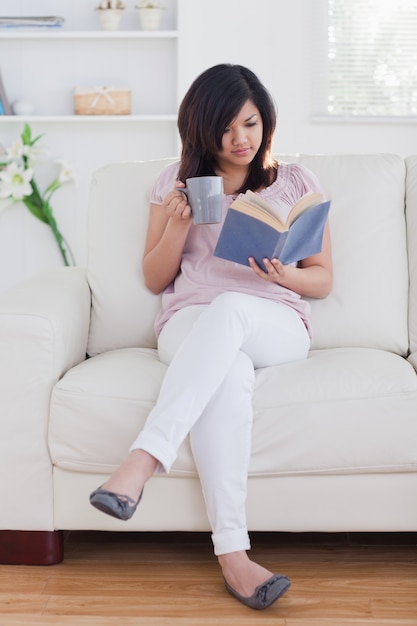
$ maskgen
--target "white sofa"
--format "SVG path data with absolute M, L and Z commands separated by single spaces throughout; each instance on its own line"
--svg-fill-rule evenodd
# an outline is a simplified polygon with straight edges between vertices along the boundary
M 1 379 L 0 418 L 0 562 L 55 563 L 62 558 L 62 530 L 153 531 L 209 531 L 209 526 L 188 440 L 182 446 L 171 474 L 152 477 L 140 507 L 129 523 L 115 520 L 90 507 L 88 496 L 125 457 L 156 399 L 166 367 L 158 361 L 152 324 L 160 300 L 145 289 L 141 274 L 141 259 L 147 220 L 149 188 L 166 161 L 112 164 L 99 170 L 93 177 L 89 215 L 88 268 L 57 268 L 8 291 L 0 299 L 0 357 Z M 417 156 L 403 158 L 393 154 L 328 156 L 311 155 L 281 156 L 282 160 L 302 162 L 317 174 L 332 202 L 330 218 L 334 256 L 334 290 L 328 298 L 312 302 L 314 339 L 308 360 L 258 370 L 254 402 L 255 415 L 247 508 L 249 529 L 271 531 L 417 531 Z

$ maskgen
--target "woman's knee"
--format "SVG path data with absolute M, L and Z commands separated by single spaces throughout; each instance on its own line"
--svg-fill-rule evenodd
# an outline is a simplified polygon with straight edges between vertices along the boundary
M 228 319 L 234 321 L 238 320 L 247 324 L 250 320 L 250 315 L 247 314 L 251 309 L 251 296 L 237 292 L 225 292 L 216 297 L 207 308 L 207 314 L 226 322 Z
M 244 352 L 240 350 L 237 354 L 225 380 L 228 388 L 231 393 L 235 391 L 238 393 L 244 391 L 248 391 L 253 392 L 253 388 L 255 381 L 255 372 L 253 363 L 250 357 Z
M 246 294 L 232 291 L 228 291 L 220 294 L 213 299 L 211 306 L 219 307 L 223 308 L 227 310 L 234 310 L 239 308 L 252 297 Z

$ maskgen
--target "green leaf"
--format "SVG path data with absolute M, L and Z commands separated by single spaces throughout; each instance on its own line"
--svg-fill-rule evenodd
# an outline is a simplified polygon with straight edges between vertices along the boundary
M 50 199 L 51 194 L 61 187 L 61 185 L 58 179 L 54 179 L 46 189 L 45 192 L 45 194 L 50 194 L 49 197 Z
M 43 134 L 41 134 L 39 135 L 32 140 L 31 145 L 33 146 L 37 141 L 43 137 Z
M 46 214 L 45 216 L 43 208 L 42 206 L 40 207 L 29 198 L 24 198 L 22 201 L 28 209 L 34 216 L 35 217 L 41 221 L 48 224 L 48 220 Z
M 23 129 L 23 130 L 21 134 L 21 138 L 24 145 L 31 145 L 31 131 L 30 127 L 26 122 Z
M 31 128 L 30 128 L 29 124 L 25 123 L 21 136 L 23 144 L 25 145 L 32 146 L 43 136 L 43 134 L 39 135 L 33 139 L 32 138 Z

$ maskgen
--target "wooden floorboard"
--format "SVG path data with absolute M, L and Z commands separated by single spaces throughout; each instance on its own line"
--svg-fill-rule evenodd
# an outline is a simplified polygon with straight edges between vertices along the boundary
M 251 556 L 272 570 L 290 575 L 292 588 L 282 599 L 266 611 L 258 612 L 243 606 L 226 592 L 212 548 L 209 535 L 202 533 L 99 533 L 73 532 L 66 537 L 64 562 L 53 566 L 0 566 L 0 626 L 52 625 L 57 626 L 206 626 L 362 626 L 417 626 L 417 534 L 378 535 L 253 533 Z

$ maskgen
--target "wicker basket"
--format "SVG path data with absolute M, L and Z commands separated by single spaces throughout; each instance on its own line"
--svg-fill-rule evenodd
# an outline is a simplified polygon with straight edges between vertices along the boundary
M 101 87 L 88 90 L 75 89 L 74 94 L 74 111 L 76 115 L 129 115 L 131 112 L 131 91 L 128 89 L 119 89 L 111 87 Z

